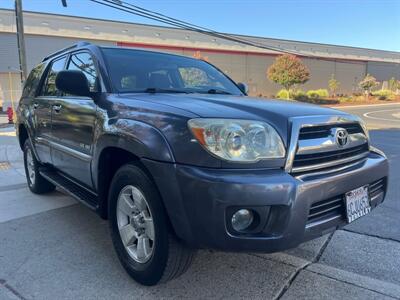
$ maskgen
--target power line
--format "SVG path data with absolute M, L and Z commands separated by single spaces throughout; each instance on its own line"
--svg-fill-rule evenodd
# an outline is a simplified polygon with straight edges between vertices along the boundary
M 231 35 L 220 33 L 210 29 L 187 22 L 179 20 L 175 18 L 169 17 L 163 14 L 156 12 L 137 6 L 125 1 L 119 0 L 88 0 L 108 7 L 109 7 L 139 16 L 159 22 L 173 26 L 183 29 L 188 30 L 222 39 L 228 40 L 234 42 L 258 48 L 280 52 L 298 55 L 305 55 L 297 51 L 293 51 L 258 43 L 253 41 L 241 38 L 235 37 Z
M 169 20 L 174 21 L 187 26 L 187 28 L 195 29 L 202 33 L 211 33 L 221 38 L 226 39 L 232 40 L 236 42 L 245 43 L 249 45 L 257 47 L 259 46 L 264 48 L 264 49 L 268 47 L 268 50 L 280 51 L 281 52 L 293 53 L 296 51 L 287 50 L 277 47 L 269 46 L 246 39 L 240 38 L 235 36 L 218 32 L 208 28 L 174 18 L 166 16 L 166 15 L 137 6 L 125 1 L 119 0 L 115 0 L 111 2 L 118 2 L 133 8 L 137 11 L 146 13 L 151 14 L 154 16 L 158 16 L 162 18 L 165 18 Z M 110 0 L 102 0 L 105 1 L 110 2 Z

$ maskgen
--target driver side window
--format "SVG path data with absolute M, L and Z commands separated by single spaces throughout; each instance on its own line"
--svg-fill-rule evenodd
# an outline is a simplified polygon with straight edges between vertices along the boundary
M 41 92 L 41 96 L 59 96 L 60 92 L 56 87 L 55 83 L 55 79 L 59 71 L 63 70 L 65 65 L 66 57 L 63 57 L 63 58 L 53 61 L 49 70 L 44 84 Z
M 69 61 L 67 69 L 70 70 L 78 70 L 83 72 L 87 79 L 89 84 L 89 88 L 91 92 L 95 92 L 99 91 L 99 83 L 97 71 L 92 57 L 89 53 L 85 52 L 79 52 L 81 53 L 72 54 Z

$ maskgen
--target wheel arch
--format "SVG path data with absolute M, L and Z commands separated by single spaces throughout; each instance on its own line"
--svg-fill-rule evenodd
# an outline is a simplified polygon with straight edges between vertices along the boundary
M 113 134 L 105 134 L 96 139 L 91 169 L 92 169 L 92 177 L 94 188 L 97 191 L 99 200 L 99 213 L 101 217 L 106 219 L 108 216 L 108 193 L 111 181 L 115 173 L 122 165 L 133 162 L 143 170 L 152 180 L 158 190 L 158 188 L 151 173 L 140 160 L 144 158 L 160 161 L 174 162 L 172 152 L 164 136 L 155 128 L 143 123 L 134 121 L 128 123 L 131 126 L 135 126 L 135 130 L 127 131 L 127 122 L 124 125 L 125 132 L 118 130 L 114 130 Z M 135 131 L 136 135 L 128 134 Z
M 25 143 L 25 142 L 29 137 L 28 131 L 26 127 L 23 123 L 19 123 L 17 127 L 17 134 L 20 148 L 21 148 L 22 151 Z

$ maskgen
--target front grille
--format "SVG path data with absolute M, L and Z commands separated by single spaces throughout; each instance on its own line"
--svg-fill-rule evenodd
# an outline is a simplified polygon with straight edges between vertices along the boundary
M 300 130 L 299 137 L 300 140 L 313 139 L 328 137 L 331 133 L 331 129 L 337 127 L 343 128 L 347 130 L 349 134 L 362 133 L 363 133 L 363 129 L 361 127 L 358 123 L 346 123 L 348 124 L 344 124 L 336 125 L 338 124 L 330 125 L 315 126 L 309 127 L 305 127 Z
M 345 199 L 345 194 L 342 195 L 313 203 L 310 208 L 308 217 L 307 221 L 307 225 L 315 223 L 319 223 L 330 220 L 335 218 L 345 220 L 346 216 Z M 384 193 L 386 186 L 386 178 L 382 178 L 374 182 L 369 185 L 369 197 L 371 200 L 375 197 L 381 193 Z
M 294 157 L 292 164 L 292 173 L 303 174 L 320 170 L 328 170 L 348 165 L 356 162 L 365 159 L 369 151 L 369 147 L 367 138 L 360 124 L 352 122 L 353 123 L 343 123 L 309 126 L 300 128 L 298 137 L 297 152 Z M 345 147 L 341 148 L 336 144 L 335 138 L 332 134 L 332 129 L 342 128 L 346 129 L 349 135 L 348 143 Z M 316 149 L 311 152 L 310 149 Z
M 333 161 L 341 160 L 347 158 L 355 156 L 368 152 L 368 144 L 364 144 L 356 147 L 327 152 L 308 154 L 296 155 L 293 164 L 293 168 L 296 168 L 321 164 Z

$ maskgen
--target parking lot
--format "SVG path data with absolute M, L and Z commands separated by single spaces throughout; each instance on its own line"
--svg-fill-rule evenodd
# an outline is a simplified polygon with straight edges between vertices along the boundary
M 400 299 L 400 104 L 375 106 L 347 107 L 341 109 L 361 116 L 368 124 L 373 145 L 385 151 L 390 163 L 389 191 L 385 202 L 367 216 L 334 233 L 306 243 L 288 251 L 272 254 L 250 254 L 224 253 L 200 250 L 189 271 L 176 280 L 154 287 L 143 287 L 131 280 L 120 265 L 112 246 L 107 223 L 85 207 L 58 191 L 42 196 L 31 194 L 26 185 L 21 152 L 18 145 L 13 128 L 4 124 L 8 120 L 0 115 L 0 299 L 47 299 L 100 298 L 113 299 L 188 298 L 203 299 L 208 298 L 299 299 Z

